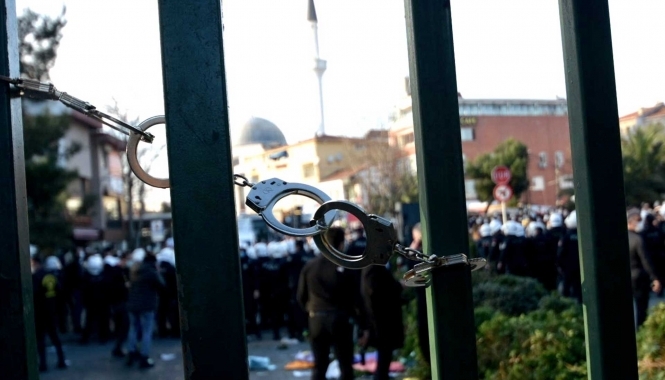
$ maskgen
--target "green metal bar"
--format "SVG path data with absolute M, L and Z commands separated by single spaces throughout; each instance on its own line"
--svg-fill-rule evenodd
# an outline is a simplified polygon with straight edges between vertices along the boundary
M 583 275 L 583 288 L 589 379 L 638 379 L 632 295 L 630 280 L 622 162 L 608 0 L 559 0 L 566 78 L 570 130 L 575 181 L 576 203 Z
M 177 255 L 178 285 L 186 379 L 248 379 L 247 354 L 236 219 L 235 214 L 230 135 L 223 48 L 221 2 L 216 0 L 183 1 L 160 0 L 159 5 L 163 74 L 175 248 Z
M 468 254 L 468 237 L 461 140 L 450 2 L 446 0 L 406 0 L 406 14 L 414 123 L 422 224 L 425 252 L 439 255 Z M 476 345 L 470 270 L 465 265 L 433 271 L 432 286 L 427 291 L 432 373 L 433 379 L 477 379 Z
M 29 234 L 26 195 L 21 99 L 17 97 L 11 97 L 8 84 L 4 83 L 0 86 L 0 338 L 0 379 L 38 379 L 36 344 L 29 248 Z M 19 77 L 18 32 L 14 0 L 1 0 L 0 5 L 0 40 L 3 48 L 0 54 L 0 74 L 12 77 Z

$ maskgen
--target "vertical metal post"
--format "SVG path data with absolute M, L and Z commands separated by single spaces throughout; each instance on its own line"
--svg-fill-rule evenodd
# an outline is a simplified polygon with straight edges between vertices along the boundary
M 36 345 L 29 247 L 29 236 L 26 193 L 21 100 L 17 97 L 11 98 L 8 84 L 3 84 L 0 88 L 0 338 L 0 379 L 38 379 Z M 0 74 L 12 77 L 19 77 L 18 32 L 14 0 L 0 0 L 0 38 L 2 49 L 0 53 Z
M 425 252 L 438 255 L 468 254 L 468 236 L 461 139 L 450 4 L 449 0 L 405 0 L 415 137 L 420 197 L 421 221 L 423 231 Z M 464 266 L 457 266 L 433 271 L 432 284 L 427 293 L 432 372 L 433 379 L 477 379 L 476 345 L 470 269 Z
M 608 0 L 559 0 L 568 103 L 569 120 L 575 181 L 576 204 L 583 274 L 583 290 L 589 378 L 600 379 L 637 379 L 637 361 L 632 298 L 629 265 L 622 162 Z
M 174 238 L 176 252 L 183 352 L 186 379 L 248 379 L 247 354 L 236 219 L 235 215 L 230 136 L 222 35 L 222 13 L 220 0 L 179 1 L 160 0 L 159 5 L 163 74 L 170 174 Z

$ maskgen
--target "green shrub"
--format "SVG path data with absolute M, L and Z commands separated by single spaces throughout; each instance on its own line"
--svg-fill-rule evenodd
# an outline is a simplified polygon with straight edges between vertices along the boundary
M 424 358 L 419 346 L 417 312 L 417 306 L 416 299 L 412 299 L 405 308 L 404 318 L 405 326 L 405 339 L 404 346 L 401 351 L 402 357 L 406 357 L 407 361 L 408 375 L 422 380 L 431 379 L 431 370 L 430 366 Z
M 637 335 L 637 343 L 640 373 L 640 379 L 647 380 L 661 380 L 665 379 L 665 303 L 660 303 L 652 308 L 646 321 L 640 328 Z
M 474 307 L 489 307 L 508 315 L 520 315 L 537 309 L 540 301 L 547 293 L 543 286 L 536 280 L 528 277 L 520 277 L 508 275 L 501 275 L 499 276 L 491 277 L 485 282 L 476 283 L 473 288 Z
M 499 313 L 489 320 L 480 325 L 477 337 L 479 374 L 486 379 L 509 380 L 569 380 L 586 378 L 584 323 L 581 308 L 575 304 L 571 307 L 560 312 L 552 310 L 539 310 L 520 316 L 507 316 Z M 550 306 L 555 303 L 550 299 Z

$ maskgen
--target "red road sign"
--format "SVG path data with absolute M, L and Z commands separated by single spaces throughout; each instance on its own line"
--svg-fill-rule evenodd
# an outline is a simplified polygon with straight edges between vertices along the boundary
M 495 199 L 501 202 L 505 202 L 511 199 L 513 195 L 513 191 L 511 187 L 508 185 L 502 184 L 500 184 L 494 187 L 493 194 Z
M 501 184 L 508 184 L 511 178 L 511 173 L 509 168 L 505 166 L 496 166 L 491 173 L 491 178 L 494 183 L 498 185 Z

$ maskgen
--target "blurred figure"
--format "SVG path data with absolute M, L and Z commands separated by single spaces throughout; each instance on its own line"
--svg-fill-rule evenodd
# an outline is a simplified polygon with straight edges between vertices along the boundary
M 152 340 L 153 328 L 159 292 L 164 288 L 165 284 L 157 269 L 156 262 L 156 256 L 152 254 L 146 254 L 144 250 L 142 254 L 134 255 L 135 264 L 130 273 L 130 285 L 127 305 L 130 325 L 128 337 L 128 343 L 129 355 L 127 365 L 131 366 L 137 359 L 141 368 L 149 368 L 154 366 L 154 361 L 149 357 Z M 141 341 L 139 346 L 138 337 L 140 333 Z M 142 261 L 137 260 L 143 255 Z
M 404 328 L 402 318 L 402 301 L 401 297 L 402 287 L 389 270 L 383 266 L 372 265 L 361 270 L 361 293 L 363 298 L 366 315 L 367 329 L 360 343 L 362 347 L 371 346 L 376 348 L 378 352 L 377 368 L 374 374 L 374 380 L 389 380 L 389 370 L 394 350 L 402 347 L 404 343 Z
M 165 283 L 165 287 L 160 291 L 157 315 L 157 323 L 159 336 L 164 338 L 169 336 L 175 338 L 180 337 L 177 282 L 175 254 L 173 237 L 166 240 L 166 246 L 156 255 L 159 271 Z
M 527 261 L 524 248 L 524 229 L 521 224 L 515 221 L 508 221 L 502 227 L 505 238 L 500 246 L 500 257 L 497 266 L 499 273 L 506 272 L 504 273 L 520 276 L 524 276 L 528 275 L 528 270 Z
M 125 275 L 121 260 L 110 253 L 104 259 L 105 264 L 103 273 L 105 280 L 110 316 L 114 326 L 115 344 L 112 353 L 113 357 L 123 357 L 127 354 L 123 350 L 123 346 L 128 334 L 129 324 L 129 319 L 126 307 L 128 292 L 127 284 L 128 280 Z
M 527 229 L 529 231 L 526 243 L 526 253 L 531 270 L 531 274 L 549 291 L 555 290 L 557 285 L 557 251 L 551 248 L 548 238 L 545 233 L 545 228 L 544 224 L 536 222 L 531 222 Z
M 665 235 L 656 225 L 654 214 L 648 213 L 645 217 L 643 224 L 643 228 L 641 232 L 641 236 L 643 240 L 645 249 L 647 253 L 650 257 L 654 266 L 654 269 L 658 278 L 665 278 Z
M 85 271 L 82 281 L 82 299 L 85 312 L 85 324 L 81 341 L 82 344 L 87 344 L 92 334 L 93 330 L 97 330 L 99 341 L 105 344 L 109 337 L 109 319 L 108 302 L 103 272 L 104 268 L 104 262 L 100 254 L 94 254 L 87 259 L 85 263 Z
M 81 248 L 77 248 L 76 253 L 72 252 L 67 252 L 64 256 L 63 281 L 62 285 L 64 302 L 66 303 L 69 314 L 70 314 L 74 332 L 78 334 L 82 332 L 81 316 L 83 307 L 81 289 L 83 273 L 83 269 L 81 263 L 83 253 Z
M 34 304 L 35 324 L 39 362 L 39 370 L 42 372 L 47 370 L 47 364 L 45 342 L 46 335 L 48 335 L 51 342 L 55 348 L 58 358 L 57 368 L 67 368 L 67 365 L 59 336 L 57 331 L 56 324 L 57 300 L 60 287 L 57 275 L 53 272 L 42 267 L 42 262 L 36 254 L 32 259 L 33 275 L 32 274 Z M 51 260 L 50 267 L 54 264 L 52 259 L 58 259 L 53 256 L 47 257 L 47 265 Z
M 281 340 L 280 330 L 284 323 L 284 316 L 286 313 L 288 305 L 288 276 L 285 264 L 286 251 L 279 242 L 270 242 L 267 246 L 267 251 L 270 258 L 262 262 L 260 270 L 261 286 L 260 292 L 262 304 L 261 318 L 263 327 L 271 326 L 273 332 L 273 340 Z
M 559 244 L 557 263 L 562 275 L 562 295 L 573 298 L 582 304 L 582 295 L 579 250 L 577 228 L 576 211 L 572 211 L 570 215 L 566 218 L 565 223 L 567 231 L 560 241 Z
M 243 294 L 247 334 L 254 334 L 260 341 L 262 335 L 257 323 L 258 311 L 259 287 L 259 267 L 255 248 L 251 246 L 240 248 L 240 255 L 242 275 Z
M 307 263 L 301 273 L 297 291 L 298 302 L 309 313 L 309 322 L 310 342 L 316 366 L 312 369 L 312 380 L 325 380 L 331 346 L 334 347 L 335 356 L 339 364 L 342 380 L 349 380 L 355 378 L 352 366 L 354 345 L 353 340 L 353 326 L 350 320 L 358 315 L 359 297 L 359 279 L 357 271 L 351 271 L 335 265 L 320 255 Z M 326 231 L 325 237 L 329 243 L 340 251 L 344 251 L 344 229 L 333 227 Z
M 491 229 L 490 224 L 486 223 L 481 225 L 479 229 L 480 239 L 476 242 L 477 248 L 478 256 L 482 258 L 488 259 L 491 253 L 492 242 Z
M 297 291 L 300 274 L 305 264 L 304 256 L 306 255 L 304 248 L 304 242 L 301 240 L 294 240 L 294 250 L 289 255 L 286 260 L 286 268 L 288 279 L 289 302 L 288 309 L 288 322 L 289 338 L 304 341 L 303 333 L 307 319 L 306 315 L 298 304 L 297 297 Z
M 661 283 L 652 264 L 650 256 L 645 250 L 642 238 L 637 231 L 641 220 L 640 211 L 634 208 L 627 211 L 627 219 L 629 252 L 633 295 L 635 308 L 636 328 L 642 325 L 646 318 L 649 300 L 650 291 L 652 290 L 656 293 L 660 293 L 662 289 Z
M 491 243 L 487 259 L 489 268 L 491 272 L 495 273 L 499 273 L 498 262 L 500 261 L 501 251 L 501 246 L 504 240 L 504 236 L 502 232 L 502 223 L 497 219 L 493 219 L 489 224 L 491 236 Z

